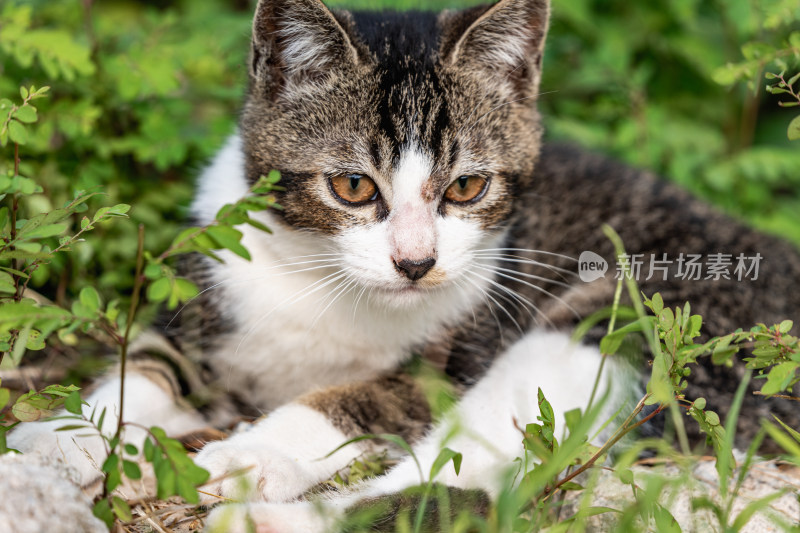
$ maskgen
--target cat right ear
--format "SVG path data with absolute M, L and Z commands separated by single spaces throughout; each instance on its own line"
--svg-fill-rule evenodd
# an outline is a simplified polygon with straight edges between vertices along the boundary
M 473 20 L 459 20 L 458 13 L 446 24 L 445 35 L 451 35 L 444 39 L 442 54 L 446 64 L 474 73 L 483 80 L 496 80 L 501 83 L 509 84 L 518 95 L 529 96 L 537 91 L 540 78 L 542 58 L 549 19 L 549 0 L 501 0 L 481 13 L 476 9 L 463 12 L 471 18 L 478 14 Z M 452 33 L 461 34 L 454 39 Z M 463 30 L 465 23 L 470 24 Z
M 254 19 L 250 67 L 251 84 L 268 95 L 274 96 L 283 88 L 324 81 L 334 72 L 357 66 L 358 54 L 346 32 L 327 7 L 319 0 L 259 0 Z

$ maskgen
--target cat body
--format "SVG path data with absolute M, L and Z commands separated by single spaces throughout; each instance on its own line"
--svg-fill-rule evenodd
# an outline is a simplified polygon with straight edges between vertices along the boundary
M 455 488 L 497 494 L 505 467 L 524 452 L 515 424 L 536 420 L 539 386 L 553 405 L 560 428 L 566 410 L 587 406 L 601 358 L 598 344 L 607 323 L 594 327 L 580 344 L 570 341 L 575 325 L 613 301 L 615 253 L 600 227 L 605 222 L 617 230 L 630 254 L 677 259 L 682 254 L 727 254 L 763 258 L 758 275 L 742 281 L 735 276 L 682 280 L 677 262 L 639 284 L 646 295 L 659 291 L 669 306 L 690 300 L 708 336 L 800 316 L 800 257 L 786 243 L 753 232 L 654 177 L 567 146 L 543 146 L 536 104 L 549 6 L 545 0 L 508 0 L 459 12 L 394 14 L 332 12 L 317 0 L 261 0 L 256 12 L 250 61 L 250 87 L 237 131 L 201 177 L 192 211 L 196 223 L 208 224 L 222 206 L 240 199 L 261 175 L 280 170 L 279 209 L 253 215 L 274 233 L 242 227 L 251 262 L 222 251 L 223 265 L 200 257 L 188 261 L 184 272 L 205 290 L 162 330 L 167 338 L 139 351 L 183 357 L 198 369 L 191 377 L 156 358 L 141 358 L 129 369 L 125 414 L 130 421 L 164 426 L 172 434 L 233 420 L 243 407 L 268 415 L 247 431 L 203 448 L 196 459 L 215 479 L 206 492 L 237 498 L 242 484 L 224 474 L 246 467 L 254 498 L 269 502 L 217 513 L 212 521 L 250 517 L 280 531 L 316 531 L 331 526 L 305 505 L 285 505 L 379 443 L 361 441 L 327 455 L 346 440 L 367 433 L 396 433 L 411 441 L 426 472 L 443 442 L 464 455 L 461 473 L 444 467 L 439 480 Z M 66 456 L 88 482 L 100 475 L 68 432 L 52 433 L 59 421 L 24 425 L 9 436 L 11 446 Z M 405 369 L 416 353 L 432 361 L 451 379 L 462 400 L 434 425 L 423 388 Z M 633 365 L 610 358 L 598 395 L 608 395 L 608 414 L 642 394 L 648 356 L 643 344 Z M 741 367 L 727 368 L 699 366 L 686 396 L 708 398 L 709 405 L 724 412 L 733 395 Z M 414 463 L 406 458 L 387 475 L 328 505 L 336 514 L 359 501 L 395 492 L 420 481 Z M 773 411 L 791 424 L 799 419 L 786 405 L 746 396 L 739 435 L 752 437 L 759 412 Z M 605 276 L 588 283 L 579 279 L 578 257 L 591 250 L 612 267 Z M 108 378 L 90 396 L 88 408 L 116 405 L 120 379 Z M 200 410 L 186 409 L 179 397 L 185 392 L 208 400 Z M 101 464 L 102 445 L 85 441 L 81 446 Z M 144 439 L 132 429 L 128 440 Z

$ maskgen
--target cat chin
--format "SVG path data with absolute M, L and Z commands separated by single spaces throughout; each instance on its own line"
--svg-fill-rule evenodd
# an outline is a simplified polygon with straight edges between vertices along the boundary
M 429 287 L 408 284 L 400 287 L 389 287 L 383 286 L 374 288 L 372 292 L 373 296 L 373 301 L 380 301 L 388 306 L 400 309 L 405 309 L 417 307 L 430 302 L 432 297 L 437 293 L 442 293 L 445 289 L 440 285 Z

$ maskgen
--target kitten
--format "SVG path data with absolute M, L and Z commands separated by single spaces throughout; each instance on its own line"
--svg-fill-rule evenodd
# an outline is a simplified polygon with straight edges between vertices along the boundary
M 466 428 L 447 442 L 464 457 L 459 476 L 448 465 L 437 478 L 482 506 L 501 489 L 501 473 L 523 450 L 513 420 L 534 421 L 538 413 L 536 390 L 540 386 L 555 409 L 559 428 L 566 410 L 587 405 L 601 357 L 598 343 L 607 325 L 596 325 L 580 345 L 569 340 L 576 323 L 611 303 L 616 282 L 612 271 L 589 284 L 578 277 L 578 256 L 590 250 L 614 266 L 612 247 L 599 228 L 604 222 L 617 229 L 630 253 L 658 259 L 718 253 L 762 258 L 757 277 L 683 280 L 677 262 L 640 284 L 645 294 L 661 293 L 669 306 L 690 300 L 708 335 L 800 316 L 800 256 L 786 243 L 751 231 L 653 177 L 568 146 L 541 145 L 542 128 L 536 107 L 549 8 L 547 0 L 501 0 L 494 5 L 443 13 L 355 13 L 328 10 L 319 0 L 260 0 L 255 15 L 249 67 L 250 84 L 238 130 L 201 177 L 192 212 L 198 224 L 210 223 L 219 208 L 244 196 L 251 184 L 274 168 L 281 172 L 280 209 L 256 215 L 273 233 L 241 227 L 252 262 L 224 253 L 225 264 L 194 257 L 184 265 L 185 273 L 207 289 L 165 331 L 167 339 L 147 336 L 126 380 L 126 418 L 177 433 L 228 422 L 244 409 L 268 415 L 247 431 L 206 446 L 196 458 L 216 478 L 244 467 L 255 499 L 269 502 L 231 510 L 235 519 L 245 512 L 281 531 L 315 531 L 330 525 L 300 505 L 286 505 L 378 443 L 366 440 L 326 455 L 349 438 L 368 433 L 395 433 L 413 443 L 424 472 L 429 470 L 444 438 L 456 427 Z M 9 436 L 10 446 L 66 456 L 88 483 L 100 475 L 68 432 L 53 433 L 58 421 L 23 425 Z M 416 352 L 438 363 L 463 397 L 451 413 L 433 427 L 423 387 L 403 369 Z M 607 414 L 642 392 L 648 354 L 642 345 L 639 368 L 610 358 L 599 395 L 608 394 Z M 695 373 L 686 395 L 706 397 L 711 408 L 724 412 L 733 395 L 740 370 L 701 365 Z M 387 495 L 420 482 L 414 462 L 405 459 L 393 471 L 329 506 L 338 512 L 362 499 Z M 758 414 L 770 410 L 794 426 L 800 419 L 787 405 L 746 395 L 738 436 L 752 438 Z M 108 378 L 89 397 L 89 406 L 113 406 L 119 394 L 119 378 Z M 240 480 L 229 477 L 214 482 L 205 490 L 226 497 L 239 497 Z M 104 453 L 97 438 L 77 441 L 100 464 Z M 180 396 L 206 399 L 199 409 L 187 409 Z M 132 428 L 125 437 L 137 444 L 145 437 Z M 115 426 L 111 408 L 105 426 Z

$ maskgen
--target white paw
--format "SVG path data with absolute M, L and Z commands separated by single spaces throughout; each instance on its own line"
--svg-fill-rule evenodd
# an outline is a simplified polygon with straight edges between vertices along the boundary
M 295 499 L 319 483 L 327 479 L 361 453 L 361 449 L 356 445 L 351 445 L 329 454 L 348 438 L 322 414 L 302 405 L 290 404 L 278 409 L 243 433 L 235 435 L 224 441 L 210 443 L 200 451 L 195 460 L 197 464 L 210 472 L 212 482 L 202 490 L 218 496 L 240 500 L 265 500 L 269 502 L 286 502 Z M 219 499 L 203 495 L 203 504 L 218 503 Z M 237 471 L 240 475 L 232 476 Z
M 106 456 L 102 438 L 91 429 L 57 432 L 56 429 L 74 422 L 69 420 L 22 423 L 8 434 L 7 441 L 8 447 L 18 450 L 25 454 L 39 454 L 45 457 L 58 458 L 62 459 L 77 475 L 76 481 L 82 486 L 86 486 L 99 479 L 102 475 L 100 468 Z
M 289 504 L 272 504 L 271 503 L 230 504 L 219 506 L 212 511 L 206 521 L 205 532 L 210 533 L 249 533 L 254 531 L 258 533 L 325 533 L 333 530 L 336 521 L 335 516 L 326 514 L 323 509 L 309 502 L 304 502 Z
M 313 475 L 305 470 L 298 460 L 294 459 L 264 443 L 256 442 L 246 438 L 248 434 L 234 436 L 227 440 L 210 443 L 199 452 L 195 459 L 195 463 L 209 471 L 212 482 L 201 488 L 206 492 L 227 498 L 238 500 L 265 500 L 271 502 L 285 502 L 297 498 L 316 483 Z M 201 494 L 204 504 L 217 503 L 219 499 Z

